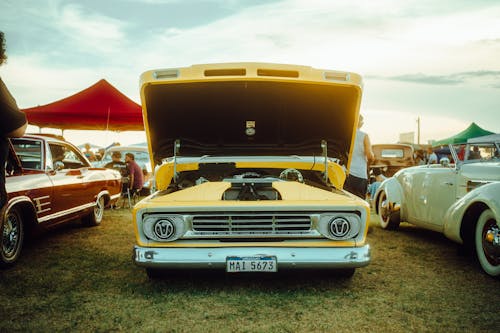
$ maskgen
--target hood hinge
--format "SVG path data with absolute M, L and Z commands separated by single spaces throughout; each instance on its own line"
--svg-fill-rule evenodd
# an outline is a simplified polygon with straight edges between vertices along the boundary
M 177 164 L 176 158 L 179 153 L 180 147 L 180 139 L 176 139 L 174 143 L 173 162 L 173 178 L 174 182 L 177 182 L 178 175 L 176 166 Z
M 324 164 L 325 168 L 324 175 L 325 184 L 328 184 L 329 179 L 328 174 L 328 158 L 327 154 L 328 152 L 327 146 L 327 142 L 326 140 L 322 140 L 321 143 L 322 153 L 324 160 Z

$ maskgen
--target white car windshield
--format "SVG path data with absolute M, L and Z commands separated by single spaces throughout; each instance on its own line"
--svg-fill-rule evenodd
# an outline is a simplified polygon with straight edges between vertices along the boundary
M 465 162 L 471 161 L 471 162 L 500 160 L 500 144 L 496 142 L 486 142 L 484 143 L 470 143 L 466 145 L 460 145 L 454 146 L 457 153 L 459 159 Z

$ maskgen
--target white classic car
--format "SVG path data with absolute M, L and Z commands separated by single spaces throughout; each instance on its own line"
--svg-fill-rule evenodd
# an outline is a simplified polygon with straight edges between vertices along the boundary
M 500 133 L 485 137 L 470 139 L 466 145 L 449 147 L 452 155 L 451 160 L 458 163 L 450 163 L 448 158 L 442 160 L 440 164 L 426 165 L 403 169 L 382 183 L 375 196 L 376 209 L 382 229 L 395 229 L 403 221 L 425 228 L 441 232 L 450 239 L 464 245 L 465 249 L 474 252 L 483 270 L 491 276 L 500 276 Z
M 288 268 L 335 268 L 350 276 L 356 268 L 366 266 L 370 261 L 370 248 L 366 240 L 370 211 L 367 203 L 342 189 L 345 178 L 344 167 L 349 165 L 349 158 L 358 118 L 362 90 L 361 77 L 354 73 L 321 70 L 303 66 L 258 63 L 201 64 L 183 68 L 148 71 L 141 76 L 141 96 L 150 152 L 155 168 L 157 191 L 137 204 L 133 211 L 136 239 L 133 258 L 136 264 L 145 268 L 149 276 L 154 276 L 162 269 L 196 268 L 223 269 L 229 272 L 273 272 Z

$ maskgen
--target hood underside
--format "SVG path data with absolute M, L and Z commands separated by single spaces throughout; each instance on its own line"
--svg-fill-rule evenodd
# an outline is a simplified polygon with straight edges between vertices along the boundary
M 244 71 L 245 75 L 235 76 L 223 72 L 222 76 L 207 76 L 207 71 L 202 75 L 191 75 L 189 79 L 182 79 L 182 70 L 177 71 L 178 78 L 159 79 L 151 72 L 146 72 L 143 76 L 142 94 L 144 118 L 149 139 L 150 148 L 156 164 L 160 164 L 162 159 L 173 156 L 176 139 L 180 144 L 178 156 L 200 156 L 204 155 L 225 156 L 261 155 L 268 156 L 291 155 L 314 156 L 322 155 L 321 141 L 326 141 L 328 156 L 340 159 L 343 164 L 347 164 L 354 131 L 356 127 L 361 95 L 360 85 L 349 82 L 328 81 L 321 75 L 319 80 L 301 79 L 301 67 L 297 67 L 297 77 L 252 76 L 250 70 Z

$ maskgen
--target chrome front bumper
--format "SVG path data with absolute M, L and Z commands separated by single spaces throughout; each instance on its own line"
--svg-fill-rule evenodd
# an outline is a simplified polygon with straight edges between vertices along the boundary
M 336 248 L 303 248 L 281 247 L 237 247 L 215 248 L 151 248 L 134 246 L 134 261 L 138 266 L 156 268 L 183 269 L 226 269 L 226 258 L 232 256 L 244 257 L 267 256 L 276 256 L 279 269 L 300 268 L 314 269 L 325 268 L 355 268 L 365 266 L 369 264 L 371 257 L 370 245 L 366 245 L 362 247 Z

